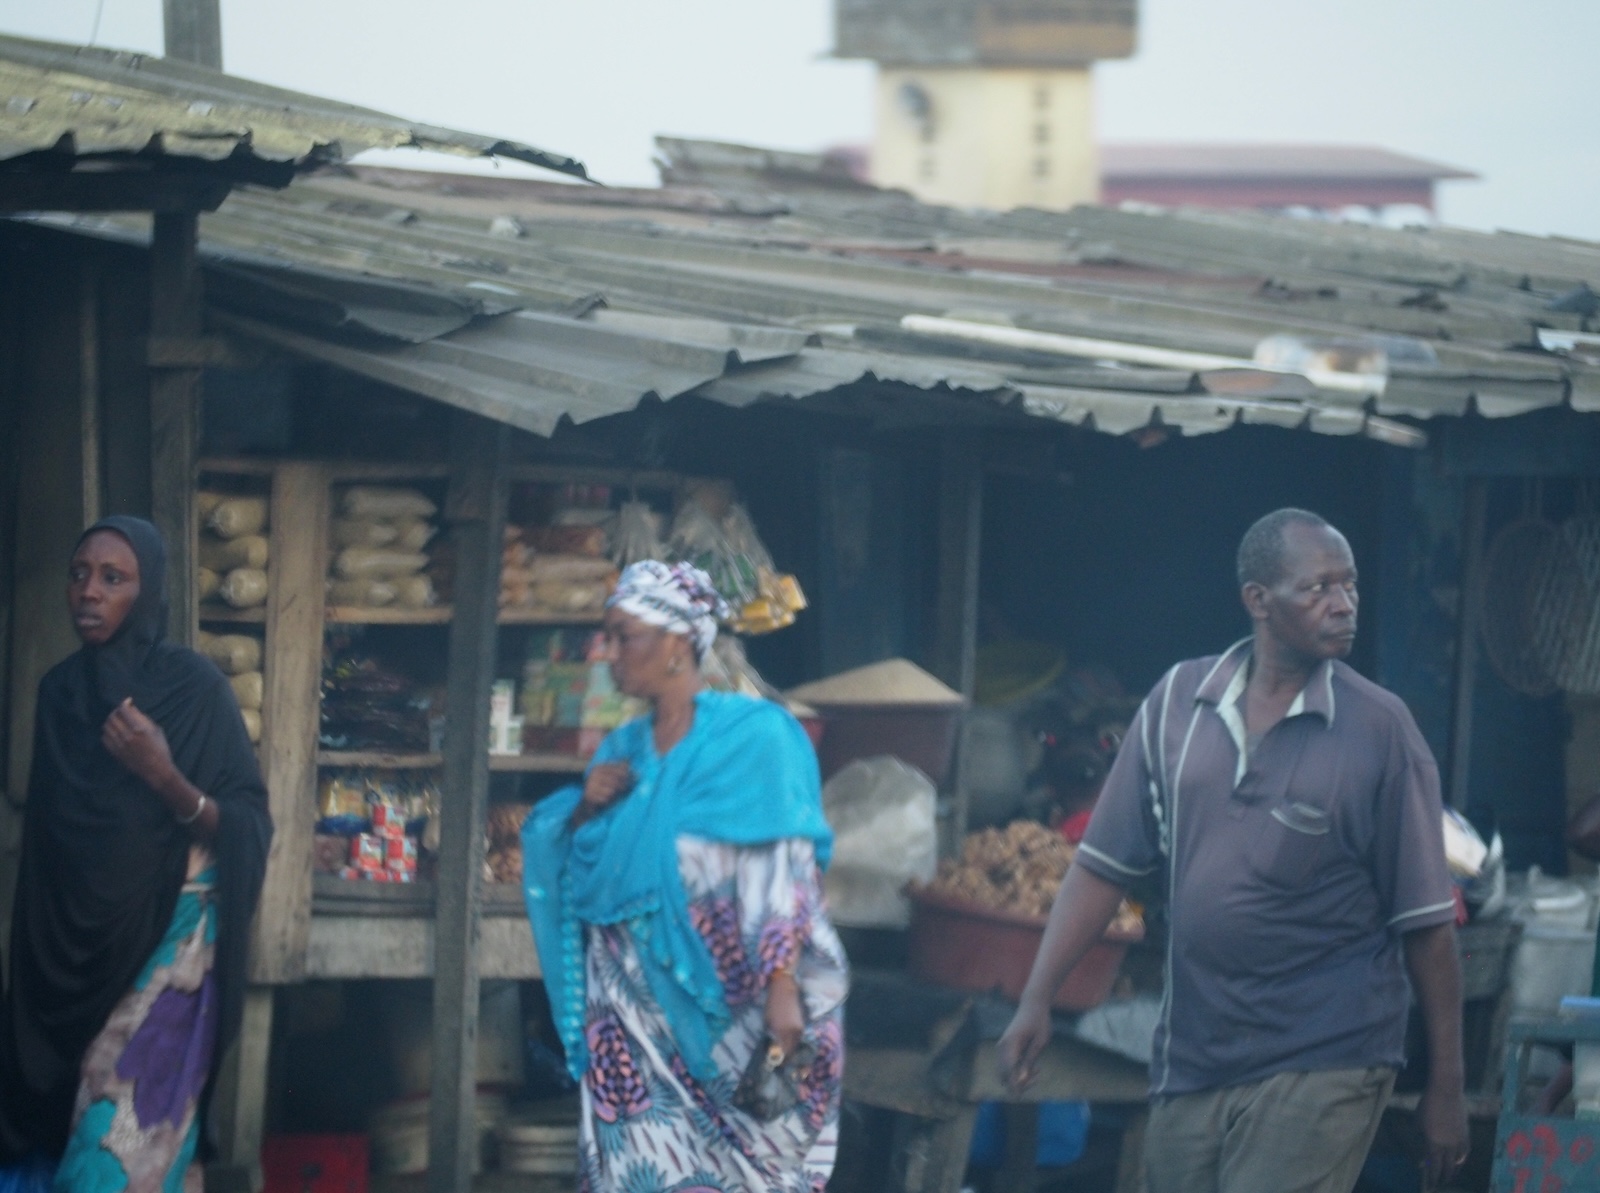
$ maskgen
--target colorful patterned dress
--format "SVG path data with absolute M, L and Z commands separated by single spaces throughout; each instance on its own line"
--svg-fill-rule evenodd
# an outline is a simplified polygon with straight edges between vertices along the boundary
M 217 1003 L 213 970 L 216 937 L 215 866 L 208 851 L 192 849 L 189 873 L 162 943 L 85 1054 L 71 1136 L 53 1181 L 56 1193 L 201 1193 L 204 1177 L 195 1156 L 200 1130 L 197 1107 L 209 1073 L 216 1033 Z
M 834 1164 L 843 1071 L 843 1007 L 848 985 L 847 961 L 837 935 L 823 913 L 820 873 L 811 841 L 791 839 L 764 846 L 736 846 L 684 835 L 677 842 L 679 868 L 695 929 L 711 949 L 733 1018 L 713 1050 L 716 1078 L 703 1084 L 690 1075 L 643 973 L 633 933 L 626 924 L 585 928 L 586 1027 L 589 1064 L 582 1086 L 579 1193 L 821 1193 Z M 772 1121 L 760 1122 L 732 1106 L 733 1093 L 764 1033 L 765 990 L 772 972 L 793 965 L 807 1022 L 805 1037 L 817 1051 L 796 1108 Z

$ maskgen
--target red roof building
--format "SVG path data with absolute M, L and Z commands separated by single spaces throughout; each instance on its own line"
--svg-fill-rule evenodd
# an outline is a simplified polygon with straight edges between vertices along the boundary
M 1355 207 L 1381 212 L 1392 207 L 1414 207 L 1435 212 L 1435 187 L 1441 181 L 1477 179 L 1476 173 L 1375 147 L 1303 144 L 1102 144 L 1100 145 L 1101 197 L 1107 206 L 1135 200 L 1164 206 L 1281 211 L 1295 208 L 1334 214 Z

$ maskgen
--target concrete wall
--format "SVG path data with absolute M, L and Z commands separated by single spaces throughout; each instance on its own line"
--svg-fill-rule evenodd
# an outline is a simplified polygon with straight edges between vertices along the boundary
M 871 175 L 879 185 L 906 189 L 927 202 L 1002 210 L 1022 206 L 1059 210 L 1097 199 L 1099 184 L 1093 132 L 1092 74 L 1089 68 L 1048 70 L 969 68 L 885 69 L 879 71 L 876 95 L 876 126 Z

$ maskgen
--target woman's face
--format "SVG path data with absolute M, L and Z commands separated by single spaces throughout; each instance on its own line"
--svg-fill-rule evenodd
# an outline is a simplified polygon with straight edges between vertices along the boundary
M 131 545 L 121 535 L 111 531 L 99 531 L 85 539 L 74 554 L 69 565 L 67 599 L 75 630 L 81 641 L 90 646 L 104 645 L 114 637 L 125 621 L 141 592 L 138 562 Z
M 693 664 L 687 639 L 646 623 L 632 615 L 613 609 L 606 612 L 603 631 L 606 647 L 605 660 L 609 665 L 616 688 L 625 695 L 645 699 L 654 699 Z

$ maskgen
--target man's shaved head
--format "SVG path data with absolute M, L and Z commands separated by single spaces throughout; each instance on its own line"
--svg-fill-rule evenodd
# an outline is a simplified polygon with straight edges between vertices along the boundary
M 1316 529 L 1334 530 L 1331 524 L 1314 512 L 1287 506 L 1267 514 L 1252 525 L 1243 536 L 1237 553 L 1237 575 L 1240 586 L 1255 582 L 1270 587 L 1282 578 L 1285 572 L 1286 532 L 1289 527 L 1298 525 Z

